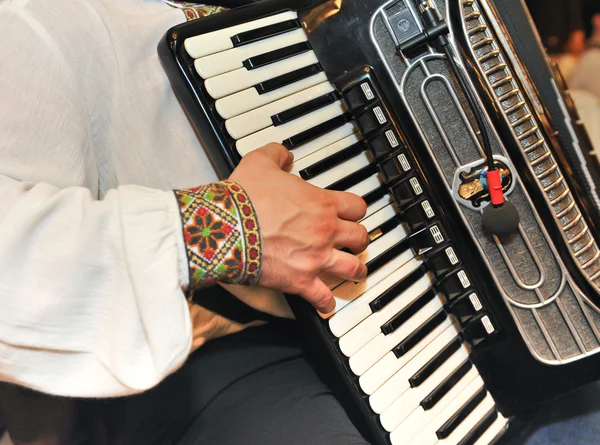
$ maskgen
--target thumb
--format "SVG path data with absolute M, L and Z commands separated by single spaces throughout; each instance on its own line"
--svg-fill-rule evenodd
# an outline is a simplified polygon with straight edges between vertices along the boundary
M 257 150 L 268 156 L 271 160 L 277 164 L 279 168 L 284 169 L 292 163 L 294 158 L 293 154 L 286 149 L 283 145 L 275 143 L 271 143 Z

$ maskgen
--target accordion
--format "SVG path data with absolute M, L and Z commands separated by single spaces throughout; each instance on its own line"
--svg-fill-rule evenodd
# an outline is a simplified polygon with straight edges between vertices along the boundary
M 599 172 L 590 141 L 559 71 L 548 61 L 524 4 L 517 0 L 266 0 L 171 28 L 158 45 L 159 56 L 173 87 L 221 177 L 227 177 L 244 155 L 270 142 L 282 143 L 296 155 L 290 172 L 319 187 L 356 193 L 368 203 L 367 215 L 361 222 L 368 230 L 372 241 L 361 257 L 370 272 L 362 282 L 329 282 L 337 302 L 334 314 L 323 316 L 297 297 L 287 296 L 310 341 L 316 361 L 334 377 L 336 390 L 363 433 L 373 444 L 489 444 L 499 440 L 514 417 L 600 377 L 600 319 Z M 501 193 L 510 207 L 496 206 L 494 194 Z M 487 182 L 492 171 L 498 172 L 496 183 Z

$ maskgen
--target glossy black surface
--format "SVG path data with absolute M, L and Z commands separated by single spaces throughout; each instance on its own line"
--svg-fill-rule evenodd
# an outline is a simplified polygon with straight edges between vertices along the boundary
M 439 439 L 446 439 L 460 424 L 483 400 L 487 394 L 486 390 L 483 388 L 470 398 L 446 423 L 439 428 L 436 434 Z
M 445 362 L 450 358 L 452 354 L 459 350 L 463 342 L 461 338 L 457 337 L 454 341 L 451 342 L 431 359 L 408 380 L 412 388 L 417 387 L 424 383 L 427 379 L 430 376 Z
M 559 366 L 547 366 L 532 356 L 517 329 L 473 241 L 461 225 L 457 211 L 451 203 L 452 198 L 427 151 L 397 92 L 395 79 L 388 74 L 371 41 L 370 22 L 373 13 L 385 2 L 381 0 L 312 1 L 308 0 L 266 0 L 260 3 L 178 26 L 169 31 L 159 46 L 159 54 L 175 90 L 221 176 L 226 178 L 240 159 L 214 108 L 214 102 L 206 93 L 202 81 L 193 69 L 193 63 L 181 48 L 185 38 L 292 9 L 297 10 L 320 64 L 312 69 L 323 69 L 340 93 L 348 92 L 366 78 L 372 84 L 400 144 L 408 156 L 424 193 L 418 195 L 407 179 L 392 186 L 391 190 L 412 229 L 422 229 L 425 225 L 419 222 L 421 200 L 426 198 L 461 260 L 472 286 L 465 290 L 454 270 L 442 281 L 441 286 L 448 286 L 452 297 L 457 303 L 456 310 L 468 315 L 468 295 L 475 291 L 498 331 L 494 338 L 474 348 L 473 359 L 503 414 L 507 416 L 515 415 L 600 377 L 600 356 L 591 356 L 577 362 Z M 365 434 L 376 444 L 389 443 L 359 389 L 357 381 L 349 372 L 347 360 L 339 352 L 326 324 L 306 302 L 289 295 L 290 302 L 308 337 L 313 339 L 315 361 L 323 368 L 333 370 L 332 384 L 340 393 Z M 510 130 L 501 118 L 482 81 L 471 66 L 469 71 L 486 108 L 520 172 L 555 244 L 575 280 L 591 298 L 597 299 L 596 293 L 586 282 L 569 257 L 568 249 L 546 206 L 544 197 L 537 190 L 513 140 Z M 569 163 L 567 151 L 552 134 L 552 122 L 542 116 L 546 124 L 547 136 L 555 142 L 554 151 L 591 228 L 597 234 L 599 216 Z M 501 14 L 511 25 L 511 34 L 529 35 L 533 30 L 517 0 L 510 0 L 512 7 L 501 6 Z M 539 57 L 545 58 L 540 49 L 530 49 L 521 62 L 533 72 Z M 394 350 L 399 356 L 406 352 L 423 333 L 418 331 Z M 546 93 L 540 97 L 548 109 L 557 109 L 556 97 Z M 354 93 L 351 108 L 357 110 L 368 107 L 371 101 L 364 102 Z M 458 1 L 452 1 L 452 20 L 459 22 Z M 431 319 L 431 324 L 440 323 L 445 316 L 443 312 Z M 380 138 L 373 145 L 385 152 L 385 141 Z M 374 193 L 371 201 L 387 192 L 381 188 Z M 550 70 L 542 69 L 536 76 L 551 76 Z M 478 325 L 466 326 L 467 331 L 477 331 Z M 457 36 L 460 45 L 466 45 L 465 37 Z M 480 433 L 475 429 L 470 441 Z
M 473 366 L 472 362 L 467 359 L 452 374 L 445 378 L 443 382 L 433 391 L 421 401 L 420 405 L 425 411 L 432 409 L 443 396 L 449 392 L 467 373 Z

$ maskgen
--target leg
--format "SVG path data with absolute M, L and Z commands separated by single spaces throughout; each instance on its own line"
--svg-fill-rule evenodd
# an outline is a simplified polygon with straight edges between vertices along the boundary
M 247 376 L 231 385 L 218 395 L 197 419 L 181 441 L 181 445 L 212 444 L 233 445 L 243 443 L 249 445 L 367 445 L 329 389 L 323 384 L 302 357 L 288 361 L 278 363 Z
M 6 419 L 11 433 L 20 439 L 18 445 L 78 445 L 83 443 L 92 445 L 203 445 L 208 444 L 231 445 L 367 445 L 329 389 L 306 361 L 293 323 L 286 322 L 249 330 L 211 342 L 192 355 L 183 367 L 152 390 L 136 396 L 109 400 L 81 400 L 59 399 L 15 388 L 8 388 L 18 393 L 19 397 L 1 397 L 6 402 L 5 412 L 14 414 Z
M 600 436 L 600 383 L 594 383 L 545 405 L 515 422 L 514 428 L 510 429 L 506 437 L 501 441 L 501 445 L 545 445 L 549 444 L 564 445 L 586 445 L 598 443 Z
M 243 443 L 247 445 L 367 445 L 335 397 L 307 362 L 290 331 L 271 328 L 258 328 L 217 342 L 196 354 L 185 367 L 199 382 L 194 399 L 205 407 L 196 406 L 199 414 L 178 444 L 183 445 L 209 444 L 236 445 Z

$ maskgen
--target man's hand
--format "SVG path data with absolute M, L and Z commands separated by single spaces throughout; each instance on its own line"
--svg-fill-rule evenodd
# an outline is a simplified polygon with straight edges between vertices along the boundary
M 247 155 L 229 178 L 242 186 L 251 199 L 257 213 L 262 241 L 263 256 L 261 273 L 258 285 L 287 293 L 300 295 L 315 306 L 321 313 L 330 313 L 335 307 L 332 291 L 319 278 L 320 274 L 325 273 L 345 279 L 358 281 L 366 277 L 366 267 L 356 256 L 340 251 L 348 247 L 353 253 L 361 253 L 369 243 L 367 230 L 356 222 L 366 214 L 366 203 L 359 197 L 349 193 L 324 190 L 311 185 L 299 178 L 284 171 L 293 161 L 293 154 L 280 144 L 270 144 Z

